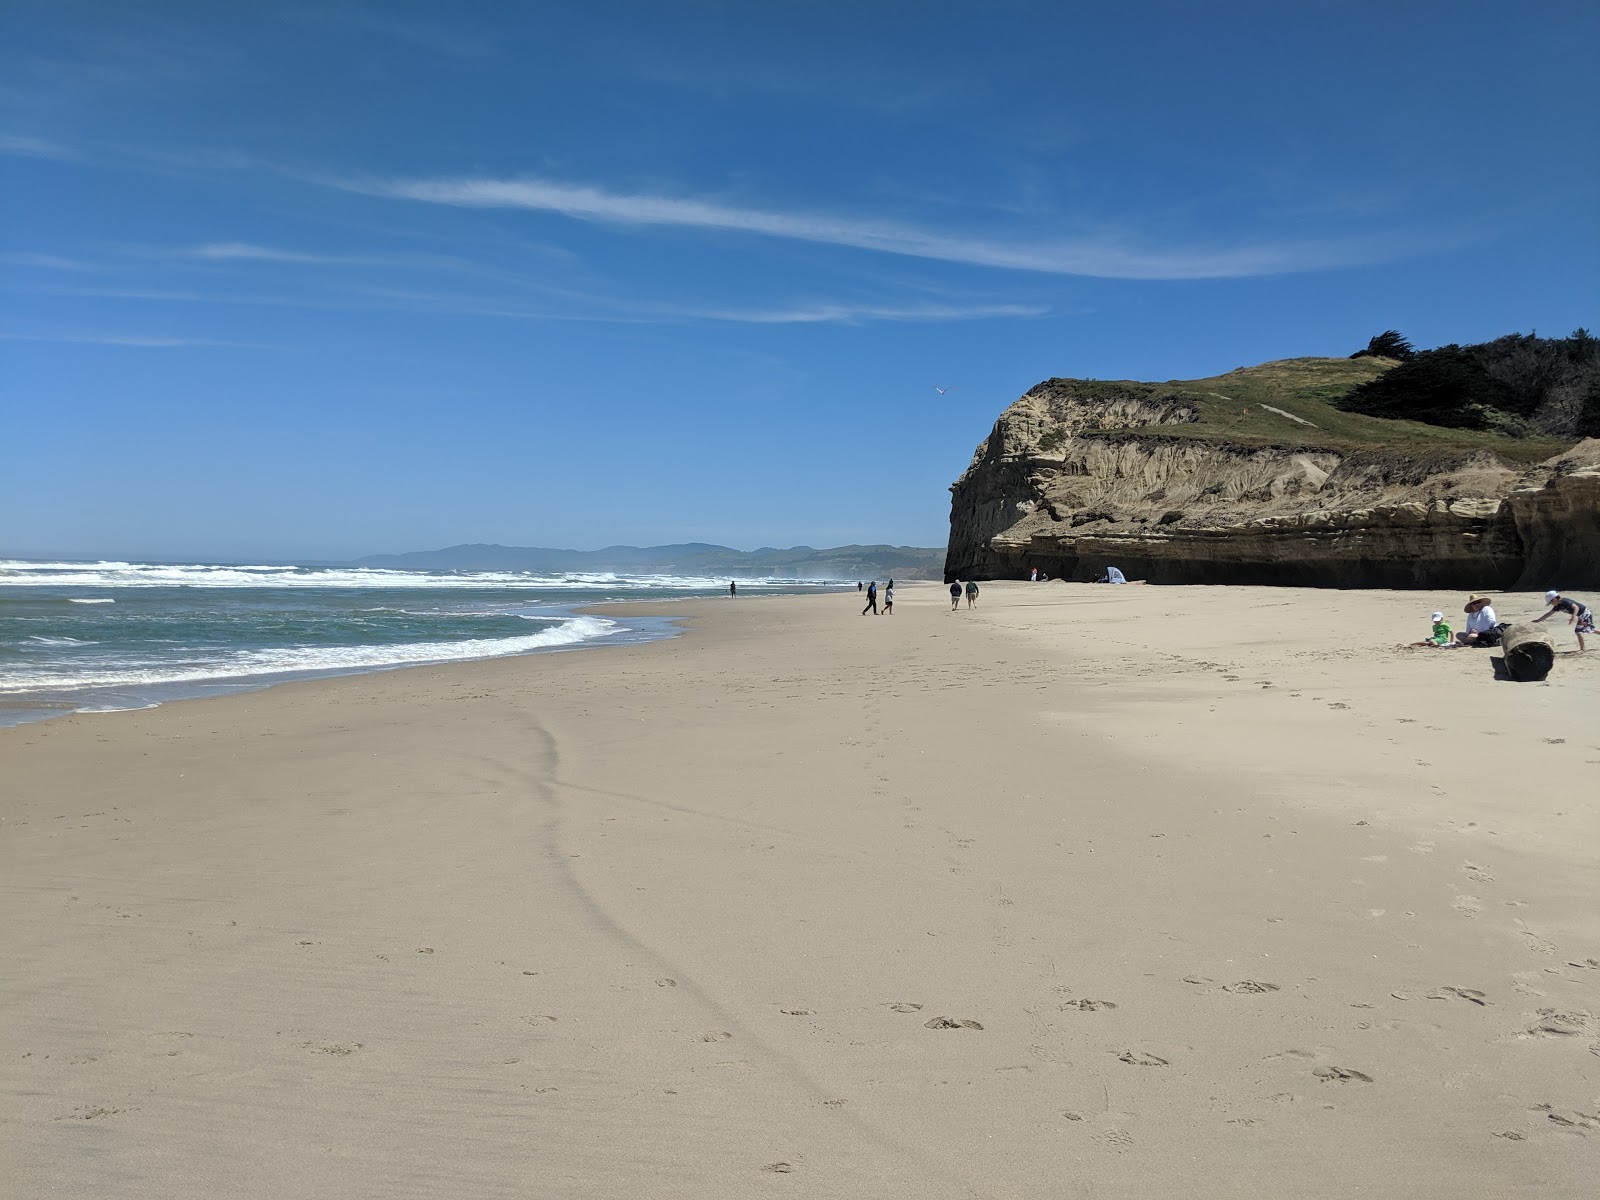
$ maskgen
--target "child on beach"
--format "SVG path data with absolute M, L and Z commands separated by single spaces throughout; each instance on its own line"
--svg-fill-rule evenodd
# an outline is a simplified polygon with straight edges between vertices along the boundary
M 1444 620 L 1444 615 L 1442 611 L 1436 611 L 1431 614 L 1432 630 L 1430 638 L 1422 644 L 1437 646 L 1449 646 L 1453 644 L 1453 632 L 1451 628 Z
M 1573 627 L 1580 653 L 1586 650 L 1584 635 L 1595 633 L 1594 614 L 1590 607 L 1577 599 L 1564 596 L 1556 590 L 1550 590 L 1545 595 L 1545 602 L 1551 607 L 1544 615 L 1535 619 L 1534 623 L 1539 623 L 1558 612 L 1570 614 L 1569 624 Z

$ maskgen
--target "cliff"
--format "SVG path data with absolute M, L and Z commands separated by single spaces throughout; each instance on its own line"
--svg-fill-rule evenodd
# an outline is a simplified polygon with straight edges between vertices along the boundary
M 1025 577 L 1034 566 L 1057 578 L 1092 580 L 1108 565 L 1159 583 L 1242 583 L 1353 587 L 1591 587 L 1600 584 L 1600 439 L 1571 446 L 1550 438 L 1522 438 L 1376 418 L 1341 411 L 1331 401 L 1393 367 L 1391 360 L 1291 359 L 1208 379 L 1160 384 L 1052 379 L 1033 388 L 1004 412 L 953 489 L 946 578 Z

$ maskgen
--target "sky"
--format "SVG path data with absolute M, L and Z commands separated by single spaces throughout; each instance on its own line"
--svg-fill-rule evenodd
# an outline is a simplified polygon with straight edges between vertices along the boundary
M 1348 354 L 1390 327 L 1422 346 L 1600 326 L 1600 159 L 1595 134 L 1600 4 L 1572 2 L 965 3 L 901 2 L 404 3 L 3 0 L 0 25 L 0 554 L 312 561 L 476 542 L 576 547 L 706 540 L 740 547 L 865 543 L 944 544 L 951 484 L 1004 406 L 1045 377 L 1194 379 L 1274 358 Z

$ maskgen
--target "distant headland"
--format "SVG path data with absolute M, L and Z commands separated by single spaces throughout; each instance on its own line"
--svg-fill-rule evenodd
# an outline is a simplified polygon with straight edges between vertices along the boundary
M 419 570 L 575 572 L 603 572 L 739 578 L 768 578 L 806 580 L 854 580 L 895 575 L 907 579 L 935 579 L 941 576 L 945 549 L 884 545 L 851 545 L 821 549 L 805 546 L 742 551 L 705 542 L 643 547 L 613 546 L 591 551 L 482 544 L 459 545 L 438 550 L 368 556 L 355 561 L 357 566 Z

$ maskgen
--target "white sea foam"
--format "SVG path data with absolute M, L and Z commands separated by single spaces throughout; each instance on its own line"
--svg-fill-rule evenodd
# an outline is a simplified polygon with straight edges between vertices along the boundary
M 726 588 L 726 578 L 578 572 L 539 573 L 516 571 L 410 571 L 397 569 L 187 564 L 154 564 L 114 561 L 88 563 L 0 560 L 0 587 L 93 587 L 126 588 L 184 587 L 223 588 L 389 588 L 464 589 L 505 588 L 535 590 L 580 589 L 689 591 Z M 796 580 L 740 579 L 741 587 L 794 586 Z M 111 603 L 110 599 L 73 599 L 78 603 Z
M 54 637 L 39 635 L 30 635 L 26 641 L 49 646 L 82 646 L 95 645 L 100 643 L 63 636 Z
M 68 603 L 81 604 L 115 604 L 114 598 L 68 598 Z M 0 575 L 0 582 L 13 582 L 2 575 Z
M 614 634 L 622 627 L 616 622 L 596 616 L 573 617 L 535 633 L 512 637 L 362 646 L 292 647 L 230 652 L 209 663 L 190 663 L 132 668 L 109 664 L 83 663 L 79 672 L 52 671 L 46 679 L 35 673 L 0 672 L 0 694 L 49 688 L 124 687 L 336 670 L 344 671 L 500 657 L 583 643 Z

